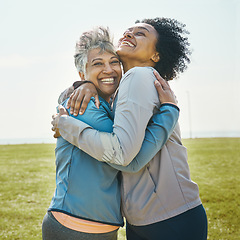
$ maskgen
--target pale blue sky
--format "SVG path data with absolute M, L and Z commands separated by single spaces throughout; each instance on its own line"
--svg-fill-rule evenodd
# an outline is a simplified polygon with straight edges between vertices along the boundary
M 2 105 L 0 121 L 0 139 L 13 138 L 51 138 L 51 116 L 55 111 L 59 93 L 79 78 L 73 63 L 73 58 L 75 42 L 82 32 L 88 30 L 97 25 L 109 26 L 115 40 L 119 38 L 126 28 L 134 24 L 135 20 L 144 18 L 165 17 L 174 18 L 186 24 L 190 34 L 190 40 L 193 51 L 192 62 L 186 72 L 171 84 L 178 98 L 181 110 L 180 121 L 183 137 L 189 137 L 189 121 L 191 120 L 192 137 L 210 136 L 240 136 L 240 69 L 240 51 L 239 47 L 240 37 L 240 5 L 238 0 L 179 0 L 157 1 L 150 0 L 143 2 L 134 0 L 108 1 L 52 0 L 43 0 L 39 1 L 29 0 L 0 0 L 0 98 Z M 188 92 L 190 97 L 188 102 Z

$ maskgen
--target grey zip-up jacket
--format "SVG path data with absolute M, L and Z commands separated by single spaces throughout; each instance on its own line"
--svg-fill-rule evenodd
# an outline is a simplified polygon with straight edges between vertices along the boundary
M 186 148 L 182 145 L 179 126 L 177 125 L 173 133 L 160 152 L 156 148 L 156 154 L 153 158 L 146 166 L 136 173 L 132 173 L 122 172 L 122 206 L 123 214 L 131 225 L 147 225 L 173 217 L 197 206 L 201 204 L 199 196 L 199 192 L 197 184 L 191 181 L 187 159 L 187 155 Z M 121 165 L 125 166 L 129 164 L 139 151 L 143 141 L 147 124 L 157 108 L 160 106 L 158 95 L 154 85 L 155 77 L 153 73 L 153 69 L 149 67 L 135 67 L 125 73 L 120 83 L 119 90 L 114 103 L 114 107 L 115 115 L 114 120 L 113 133 L 109 133 L 99 132 L 83 122 L 73 122 L 66 118 L 60 117 L 58 127 L 63 138 L 75 145 L 96 159 L 110 163 L 118 164 L 121 171 Z

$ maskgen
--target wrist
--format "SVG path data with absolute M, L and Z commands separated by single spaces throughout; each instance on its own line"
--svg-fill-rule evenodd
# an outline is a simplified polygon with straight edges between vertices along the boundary
M 180 111 L 179 107 L 174 103 L 170 102 L 165 102 L 161 104 L 160 108 L 163 106 L 171 106 L 175 108 L 179 111 Z
M 73 83 L 74 90 L 82 85 L 86 83 L 90 83 L 94 85 L 95 86 L 93 82 L 86 80 L 82 80 L 84 81 L 77 81 Z
M 160 105 L 167 104 L 171 104 L 177 106 L 177 103 L 171 102 L 164 102 Z

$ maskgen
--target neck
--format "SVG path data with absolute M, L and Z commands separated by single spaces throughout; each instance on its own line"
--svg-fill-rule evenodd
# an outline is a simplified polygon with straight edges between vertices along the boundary
M 125 73 L 132 68 L 137 67 L 154 67 L 155 65 L 156 64 L 152 61 L 142 62 L 135 62 L 131 60 L 132 61 L 122 61 L 123 69 L 124 73 Z
M 128 63 L 123 63 L 122 61 L 123 69 L 124 73 L 125 73 L 132 68 L 136 66 Z
M 108 96 L 110 95 L 107 96 L 101 93 L 103 92 L 99 91 L 98 90 L 98 95 L 108 102 L 109 103 L 112 95 Z

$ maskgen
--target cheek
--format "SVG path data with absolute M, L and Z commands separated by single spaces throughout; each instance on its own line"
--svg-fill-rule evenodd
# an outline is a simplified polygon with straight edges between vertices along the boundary
M 85 80 L 93 81 L 91 82 L 97 83 L 98 70 L 97 72 L 96 69 L 91 69 L 87 75 L 87 79 Z
M 119 74 L 120 74 L 122 73 L 122 69 L 120 65 L 119 65 L 115 67 L 115 71 Z
M 156 51 L 157 43 L 158 41 L 155 37 L 153 40 L 152 38 L 151 45 L 151 49 L 154 54 Z
M 119 78 L 119 82 L 122 76 L 122 69 L 121 68 L 117 68 L 116 70 L 115 68 L 115 71 L 117 74 Z
M 152 42 L 150 43 L 146 46 L 146 53 L 147 51 L 148 55 L 151 55 L 155 53 L 156 52 L 155 48 L 156 50 L 155 44 L 153 44 Z

